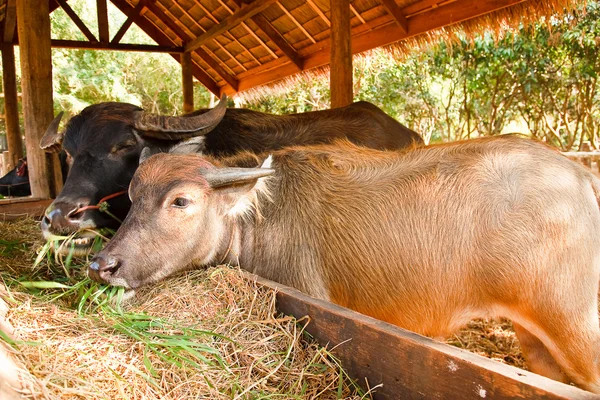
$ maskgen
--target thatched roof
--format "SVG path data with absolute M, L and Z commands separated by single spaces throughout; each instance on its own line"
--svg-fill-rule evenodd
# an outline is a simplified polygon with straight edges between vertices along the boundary
M 330 53 L 331 0 L 110 0 L 116 6 L 158 43 L 160 51 L 179 52 L 192 50 L 195 77 L 212 92 L 232 94 L 276 82 L 299 73 L 328 66 Z M 427 42 L 451 35 L 458 30 L 472 36 L 487 28 L 502 29 L 545 16 L 563 12 L 566 7 L 573 7 L 577 0 L 351 0 L 352 52 L 356 54 L 378 47 L 392 45 L 405 51 L 420 43 Z M 113 37 L 120 27 L 111 27 L 110 42 L 100 34 L 95 46 L 83 46 L 93 48 L 115 48 L 121 43 Z M 5 20 L 6 11 L 15 0 L 0 0 L 0 19 Z M 67 0 L 50 0 L 50 11 L 65 5 Z M 54 40 L 53 45 L 76 47 L 73 43 L 60 43 Z

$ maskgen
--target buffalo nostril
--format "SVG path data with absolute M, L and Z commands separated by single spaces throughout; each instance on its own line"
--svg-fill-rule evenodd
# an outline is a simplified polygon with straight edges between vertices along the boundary
M 88 274 L 90 278 L 99 282 L 103 283 L 107 283 L 112 275 L 117 271 L 120 265 L 119 260 L 112 256 L 105 257 L 96 257 L 88 267 Z

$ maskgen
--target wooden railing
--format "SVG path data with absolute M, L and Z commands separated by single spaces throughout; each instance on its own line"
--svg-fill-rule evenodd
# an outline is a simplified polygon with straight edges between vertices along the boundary
M 600 173 L 600 151 L 583 151 L 579 152 L 563 152 L 564 155 L 573 160 L 581 163 L 596 172 Z

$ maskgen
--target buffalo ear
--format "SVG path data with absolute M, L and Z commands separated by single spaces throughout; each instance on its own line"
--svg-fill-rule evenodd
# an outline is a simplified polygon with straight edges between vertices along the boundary
M 54 120 L 50 124 L 40 142 L 40 147 L 47 152 L 52 153 L 59 153 L 61 148 L 64 136 L 64 132 L 58 132 L 58 128 L 62 117 L 65 112 L 60 112 Z
M 273 174 L 276 170 L 268 168 L 243 168 L 229 167 L 227 168 L 220 168 L 212 170 L 204 170 L 203 176 L 207 181 L 211 188 L 220 188 L 230 186 L 235 186 L 248 184 L 256 182 L 259 179 Z
M 178 143 L 169 149 L 169 153 L 178 154 L 186 154 L 201 153 L 205 148 L 205 144 L 204 146 L 205 139 L 202 135 L 198 137 L 194 137 L 190 139 Z
M 154 153 L 151 148 L 147 147 L 144 147 L 141 152 L 139 160 L 139 164 L 141 164 L 146 160 L 151 157 Z

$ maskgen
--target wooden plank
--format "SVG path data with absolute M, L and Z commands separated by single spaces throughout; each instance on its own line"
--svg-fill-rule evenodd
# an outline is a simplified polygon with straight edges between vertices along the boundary
M 330 55 L 331 64 L 330 71 L 330 81 L 331 107 L 334 108 L 346 106 L 353 102 L 353 73 L 351 43 L 350 14 L 349 0 L 338 0 L 331 3 L 331 39 L 332 43 Z
M 98 42 L 98 41 L 91 31 L 87 27 L 85 24 L 68 4 L 66 0 L 57 0 L 61 7 L 67 14 L 84 35 L 91 42 Z
M 397 4 L 395 0 L 380 0 L 380 1 L 386 10 L 394 19 L 398 25 L 404 33 L 408 33 L 408 22 L 406 18 Z
M 183 102 L 183 111 L 188 114 L 194 110 L 193 83 L 192 64 L 191 52 L 185 52 L 181 54 L 182 78 Z
M 183 52 L 183 46 L 168 46 L 146 45 L 138 44 L 116 43 L 109 42 L 109 43 L 79 41 L 73 40 L 64 40 L 54 39 L 51 41 L 52 47 L 61 48 L 88 49 L 99 50 L 131 51 L 145 52 L 168 53 L 178 54 Z
M 0 220 L 5 221 L 9 221 L 29 217 L 37 218 L 43 216 L 46 209 L 52 202 L 52 199 L 48 199 L 42 200 L 28 197 L 26 198 L 4 199 L 0 199 Z
M 139 18 L 136 22 L 137 25 L 161 46 L 168 46 L 175 44 L 168 36 L 153 25 L 150 21 L 145 18 Z M 193 68 L 194 76 L 210 91 L 219 97 L 221 93 L 220 88 L 212 78 L 198 67 L 194 64 Z M 124 0 L 111 0 L 113 4 L 122 11 L 125 15 L 129 15 L 134 8 Z M 171 54 L 177 61 L 179 61 L 179 57 L 175 55 Z
M 208 41 L 231 29 L 242 22 L 261 12 L 267 8 L 272 4 L 276 2 L 276 0 L 255 0 L 250 4 L 241 8 L 222 22 L 216 25 L 190 42 L 185 47 L 185 51 L 192 51 L 198 48 Z
M 388 17 L 378 19 L 378 27 L 373 29 L 365 29 L 363 24 L 359 26 L 363 33 L 352 36 L 352 55 L 378 47 L 393 43 L 408 37 L 415 36 L 436 29 L 454 24 L 521 3 L 527 0 L 464 0 L 460 2 L 456 2 L 421 13 L 409 19 L 409 31 L 407 35 L 394 23 L 384 23 Z M 278 80 L 295 72 L 288 64 L 284 64 L 262 73 L 254 74 L 250 70 L 244 77 L 239 79 L 239 87 L 240 91 Z M 304 70 L 310 69 L 327 65 L 330 59 L 330 52 L 331 44 L 326 45 L 324 40 L 323 48 L 311 54 L 304 56 Z
M 4 22 L 3 41 L 6 43 L 12 43 L 13 41 L 15 31 L 16 27 L 16 0 L 6 0 L 6 8 L 4 12 Z
M 133 10 L 128 16 L 127 20 L 121 26 L 111 41 L 111 43 L 115 44 L 119 43 L 126 33 L 131 25 L 139 19 L 143 10 L 146 8 L 147 0 L 140 0 Z
M 365 379 L 371 388 L 380 385 L 373 394 L 373 399 L 500 399 L 519 398 L 542 399 L 598 399 L 598 395 L 549 379 L 521 369 L 503 364 L 411 332 L 322 300 L 315 299 L 295 289 L 247 273 L 248 279 L 255 280 L 261 285 L 277 292 L 277 309 L 284 314 L 299 318 L 309 316 L 310 322 L 305 330 L 320 344 L 335 349 L 331 352 L 340 360 L 345 371 L 365 389 Z
M 107 0 L 96 0 L 97 6 L 97 13 L 99 33 L 100 43 L 109 43 L 109 26 L 107 4 Z
M 29 169 L 29 178 L 33 196 L 44 199 L 50 198 L 54 196 L 59 183 L 54 181 L 52 165 L 57 161 L 56 155 L 47 155 L 39 146 L 40 141 L 50 122 L 54 119 L 53 106 L 53 98 L 50 23 L 48 1 L 28 0 L 18 0 L 17 5 L 17 23 L 21 66 L 22 100 L 26 147 Z
M 6 135 L 10 161 L 12 167 L 16 166 L 18 159 L 23 157 L 23 146 L 19 122 L 18 99 L 14 50 L 13 44 L 3 43 L 1 47 L 3 72 L 2 73 L 5 100 L 4 104 L 5 108 L 5 119 Z

